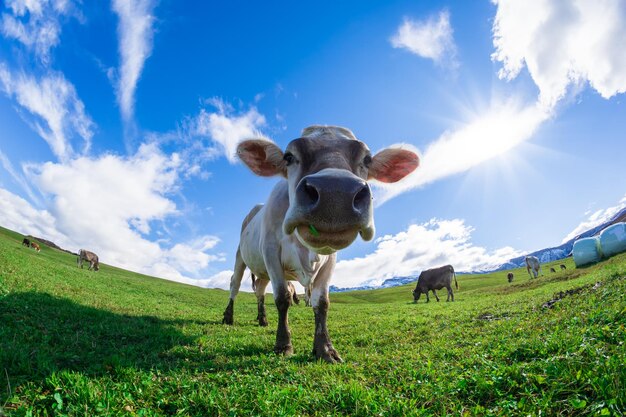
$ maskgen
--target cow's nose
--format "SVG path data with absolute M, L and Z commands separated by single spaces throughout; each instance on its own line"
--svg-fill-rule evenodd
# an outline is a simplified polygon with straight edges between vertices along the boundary
M 352 204 L 354 210 L 361 213 L 368 209 L 372 199 L 371 194 L 370 188 L 367 184 L 363 184 L 358 192 L 354 196 Z
M 339 216 L 354 215 L 359 216 L 367 213 L 371 204 L 371 192 L 367 183 L 358 177 L 346 175 L 310 175 L 302 179 L 296 189 L 296 198 L 299 206 L 306 212 L 323 216 Z
M 310 210 L 315 208 L 319 204 L 320 196 L 318 189 L 319 183 L 316 187 L 315 181 L 311 181 L 310 179 L 304 178 L 299 185 L 296 191 L 300 204 Z

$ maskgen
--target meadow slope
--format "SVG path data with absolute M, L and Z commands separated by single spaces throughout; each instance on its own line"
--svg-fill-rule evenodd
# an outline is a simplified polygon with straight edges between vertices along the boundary
M 515 270 L 515 283 L 506 283 L 506 272 L 480 275 L 459 275 L 455 302 L 412 303 L 410 285 L 379 290 L 332 294 L 328 324 L 334 344 L 346 362 L 335 366 L 317 362 L 310 355 L 313 339 L 313 311 L 301 305 L 289 310 L 295 355 L 286 359 L 272 353 L 277 312 L 268 304 L 269 329 L 256 326 L 256 303 L 253 295 L 242 293 L 235 304 L 235 326 L 221 325 L 222 312 L 228 301 L 227 291 L 203 289 L 162 280 L 103 265 L 99 272 L 77 269 L 74 256 L 42 245 L 41 254 L 21 246 L 22 235 L 0 229 L 0 415 L 31 416 L 283 415 L 352 415 L 359 416 L 460 415 L 623 415 L 626 408 L 626 253 L 585 269 L 575 269 L 570 259 L 565 261 L 568 270 L 550 274 L 548 265 L 543 266 L 544 276 L 531 281 L 524 270 Z M 558 293 L 572 290 L 550 308 L 541 307 Z

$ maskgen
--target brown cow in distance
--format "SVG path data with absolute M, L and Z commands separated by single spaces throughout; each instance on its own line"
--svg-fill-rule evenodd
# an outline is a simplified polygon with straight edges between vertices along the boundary
M 32 241 L 30 243 L 31 248 L 35 249 L 38 252 L 40 252 L 40 247 L 36 242 Z
M 562 270 L 566 270 L 566 266 L 564 264 L 560 264 L 560 269 Z

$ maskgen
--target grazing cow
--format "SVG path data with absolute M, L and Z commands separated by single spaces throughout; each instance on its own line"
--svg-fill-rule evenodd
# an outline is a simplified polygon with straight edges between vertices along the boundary
M 508 282 L 510 283 L 512 282 L 514 278 L 514 274 L 511 272 L 510 271 L 507 275 Z
M 38 252 L 40 252 L 40 247 L 36 242 L 32 241 L 30 243 L 31 248 L 35 249 Z
M 560 264 L 560 269 L 562 270 L 566 270 L 566 266 L 564 264 Z
M 555 268 L 551 267 L 550 270 L 551 273 L 555 273 L 556 272 Z
M 537 278 L 541 271 L 541 268 L 540 263 L 537 257 L 533 256 L 525 256 L 525 261 L 528 273 L 531 278 Z M 531 269 L 532 271 L 532 276 L 531 273 Z
M 336 261 L 336 252 L 350 245 L 359 233 L 366 242 L 374 237 L 374 229 L 372 195 L 367 181 L 373 179 L 390 184 L 400 180 L 417 168 L 419 160 L 415 153 L 402 149 L 385 149 L 373 156 L 365 144 L 357 139 L 349 129 L 331 126 L 312 126 L 303 130 L 301 137 L 290 142 L 284 152 L 272 142 L 264 139 L 252 139 L 241 142 L 237 149 L 238 157 L 258 176 L 282 176 L 283 178 L 274 188 L 265 205 L 255 206 L 244 220 L 230 288 L 230 299 L 224 314 L 224 323 L 233 324 L 234 304 L 246 266 L 257 278 L 255 288 L 260 314 L 265 315 L 264 300 L 265 290 L 270 281 L 278 314 L 278 325 L 274 351 L 278 354 L 291 355 L 293 351 L 287 313 L 292 301 L 287 280 L 297 280 L 306 288 L 311 286 L 311 301 L 315 318 L 313 353 L 316 358 L 332 363 L 343 361 L 332 344 L 327 327 L 327 314 L 329 305 L 328 286 Z
M 422 271 L 419 276 L 416 287 L 413 291 L 414 303 L 417 303 L 422 293 L 426 294 L 426 302 L 429 302 L 429 297 L 428 293 L 431 289 L 438 303 L 440 300 L 435 291 L 435 290 L 445 288 L 447 289 L 448 293 L 447 301 L 454 301 L 454 295 L 452 289 L 452 279 L 454 278 L 456 288 L 458 289 L 458 284 L 455 272 L 451 265 L 447 265 L 440 267 Z
M 22 242 L 22 244 L 23 246 L 30 247 L 31 243 L 29 239 L 28 238 L 24 238 Z
M 81 248 L 79 252 L 79 256 L 77 259 L 77 264 L 82 270 L 83 266 L 83 262 L 85 261 L 89 262 L 89 266 L 88 270 L 92 270 L 97 271 L 99 270 L 99 261 L 98 257 L 95 253 L 82 249 Z

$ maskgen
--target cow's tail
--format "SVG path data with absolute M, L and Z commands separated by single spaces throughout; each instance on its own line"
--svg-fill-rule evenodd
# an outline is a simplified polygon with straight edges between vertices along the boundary
M 453 273 L 455 282 L 455 286 L 458 291 L 459 288 L 457 280 L 455 271 L 453 269 Z

